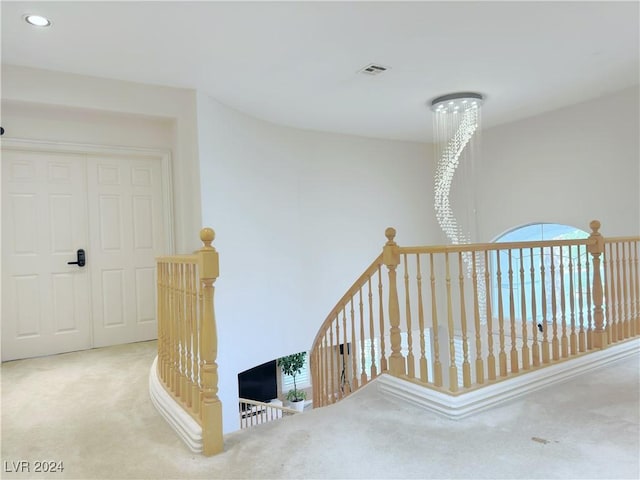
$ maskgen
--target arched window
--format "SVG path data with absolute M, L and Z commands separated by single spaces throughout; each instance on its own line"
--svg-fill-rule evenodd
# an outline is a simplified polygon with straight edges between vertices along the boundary
M 505 316 L 509 316 L 511 307 L 510 286 L 512 287 L 515 300 L 514 314 L 516 319 L 522 320 L 523 315 L 541 326 L 545 318 L 547 323 L 551 323 L 554 317 L 559 324 L 564 319 L 565 324 L 572 322 L 581 323 L 585 321 L 584 316 L 578 316 L 578 309 L 587 303 L 586 293 L 589 288 L 587 274 L 588 255 L 585 246 L 542 248 L 527 248 L 519 250 L 500 251 L 493 259 L 491 267 L 494 272 L 499 269 L 502 273 L 500 282 L 494 279 L 492 298 L 496 306 L 500 297 Z M 548 223 L 536 223 L 513 229 L 495 239 L 496 243 L 550 240 L 563 240 L 588 238 L 589 234 L 583 230 L 567 225 Z M 579 283 L 583 288 L 582 299 L 577 291 Z M 545 292 L 544 305 L 540 292 Z M 532 292 L 536 292 L 535 307 Z M 572 293 L 569 285 L 575 285 Z

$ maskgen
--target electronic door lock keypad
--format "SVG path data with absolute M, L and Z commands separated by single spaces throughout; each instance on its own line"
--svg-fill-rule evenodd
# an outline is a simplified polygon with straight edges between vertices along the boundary
M 73 262 L 67 262 L 67 264 L 72 265 L 77 265 L 80 267 L 84 267 L 86 263 L 85 253 L 85 249 L 78 249 L 77 252 L 77 261 Z

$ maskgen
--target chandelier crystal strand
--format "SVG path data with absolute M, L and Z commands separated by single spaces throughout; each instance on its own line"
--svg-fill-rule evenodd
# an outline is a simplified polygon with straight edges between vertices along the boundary
M 481 94 L 466 92 L 439 97 L 432 102 L 431 107 L 434 112 L 434 122 L 435 144 L 438 161 L 436 168 L 434 191 L 434 206 L 438 223 L 443 232 L 452 244 L 463 244 L 477 241 L 477 223 L 475 190 L 476 156 L 474 152 L 480 131 L 480 108 L 483 98 Z M 486 290 L 484 282 L 478 282 L 478 297 L 481 316 L 484 324 L 486 302 Z M 470 253 L 464 253 L 463 257 L 467 278 L 473 276 L 473 259 Z M 476 275 L 483 279 L 485 270 L 484 259 L 477 257 L 476 262 Z

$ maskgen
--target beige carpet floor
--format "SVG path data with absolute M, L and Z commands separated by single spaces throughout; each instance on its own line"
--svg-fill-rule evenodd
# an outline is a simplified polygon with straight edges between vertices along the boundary
M 248 479 L 311 478 L 323 479 L 494 478 L 636 479 L 640 477 L 639 382 L 639 357 L 635 356 L 464 420 L 454 421 L 379 396 L 375 388 L 366 388 L 339 404 L 225 436 L 225 452 L 209 459 L 190 452 L 155 410 L 148 396 L 147 375 L 155 353 L 155 342 L 147 342 L 6 363 L 2 364 L 1 427 L 2 478 L 155 479 L 244 478 Z M 34 473 L 37 461 L 63 462 L 64 471 L 55 473 Z M 16 472 L 21 466 L 31 471 Z

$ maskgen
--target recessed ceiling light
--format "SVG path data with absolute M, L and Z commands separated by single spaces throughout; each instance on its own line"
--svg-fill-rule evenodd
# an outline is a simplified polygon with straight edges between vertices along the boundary
M 39 15 L 31 14 L 27 14 L 23 16 L 25 21 L 31 25 L 39 27 L 47 27 L 51 26 L 51 21 L 47 18 L 43 16 Z

